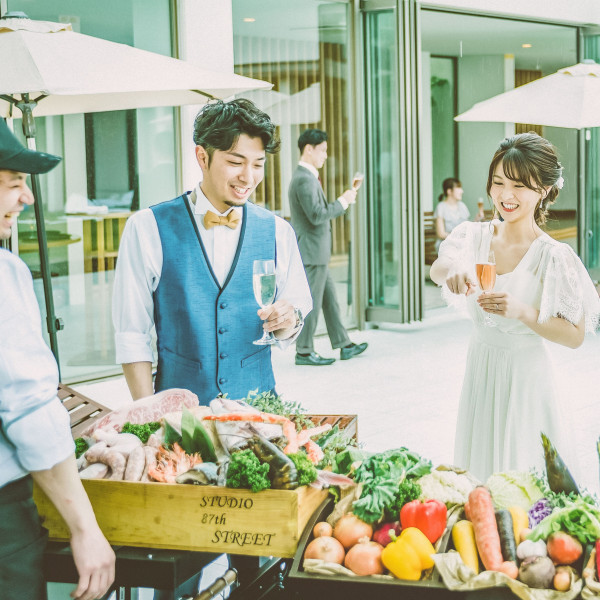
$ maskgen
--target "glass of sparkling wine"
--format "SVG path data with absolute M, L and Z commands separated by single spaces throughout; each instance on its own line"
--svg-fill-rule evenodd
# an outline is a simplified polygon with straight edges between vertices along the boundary
M 355 172 L 353 177 L 352 188 L 354 191 L 358 191 L 362 184 L 364 179 L 364 173 L 358 171 L 356 172 Z
M 493 290 L 496 279 L 496 265 L 494 252 L 490 250 L 486 261 L 478 262 L 476 265 L 476 272 L 479 285 L 482 291 L 485 292 Z M 489 314 L 486 314 L 484 318 L 486 324 L 491 325 L 493 324 Z
M 253 264 L 253 288 L 256 301 L 259 305 L 263 309 L 272 304 L 275 298 L 276 286 L 275 264 L 273 260 L 255 260 Z M 263 331 L 263 336 L 258 340 L 252 342 L 257 345 L 270 345 L 276 342 L 272 332 Z

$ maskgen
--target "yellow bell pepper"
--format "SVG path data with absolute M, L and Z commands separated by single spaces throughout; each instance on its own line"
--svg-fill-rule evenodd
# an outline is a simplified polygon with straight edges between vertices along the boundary
M 421 561 L 421 569 L 428 569 L 434 566 L 434 562 L 431 556 L 436 553 L 433 545 L 422 531 L 415 527 L 409 527 L 402 530 L 400 537 L 400 539 L 405 538 L 416 551 Z
M 417 528 L 411 527 L 403 530 L 401 534 L 397 539 L 386 546 L 382 551 L 381 558 L 383 565 L 396 577 L 400 579 L 416 581 L 420 579 L 423 570 L 432 567 L 434 563 L 430 555 L 436 553 L 432 545 L 423 533 Z

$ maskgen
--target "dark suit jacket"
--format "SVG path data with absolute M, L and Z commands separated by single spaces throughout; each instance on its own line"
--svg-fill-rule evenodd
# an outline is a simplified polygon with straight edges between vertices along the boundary
M 328 203 L 320 183 L 310 171 L 302 166 L 298 166 L 292 178 L 289 188 L 289 198 L 291 217 L 291 224 L 295 230 L 302 259 L 305 265 L 325 265 L 329 263 L 331 252 L 331 228 L 330 221 L 344 213 L 344 209 L 338 200 L 332 203 Z

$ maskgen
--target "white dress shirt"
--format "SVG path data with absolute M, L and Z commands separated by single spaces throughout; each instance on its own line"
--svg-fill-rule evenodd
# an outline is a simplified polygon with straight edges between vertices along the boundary
M 305 168 L 311 172 L 320 183 L 320 177 L 317 169 L 312 165 L 303 161 L 299 161 L 299 165 Z M 344 210 L 348 210 L 347 209 L 349 205 L 347 201 L 344 197 L 341 196 L 337 198 Z
M 54 357 L 42 337 L 41 316 L 35 295 L 30 271 L 21 260 L 7 251 L 0 248 L 0 487 L 24 476 L 29 472 L 49 469 L 75 453 L 68 412 L 57 397 L 58 371 Z
M 115 275 L 112 312 L 115 331 L 116 363 L 153 362 L 152 331 L 154 324 L 154 309 L 153 294 L 159 284 L 163 261 L 162 248 L 157 224 L 153 212 L 149 209 L 143 209 L 129 218 L 124 229 L 119 251 Z M 285 220 L 275 216 L 275 231 L 277 254 L 276 278 L 277 292 L 276 300 L 285 299 L 306 316 L 312 308 L 312 301 L 294 230 Z M 207 230 L 204 226 L 203 219 L 208 210 L 218 213 L 197 185 L 195 189 L 195 204 L 188 198 L 207 257 L 220 285 L 225 282 L 234 260 L 240 236 L 241 225 L 234 229 L 224 226 L 217 226 Z M 287 339 L 277 341 L 278 347 L 285 348 L 297 337 L 299 331 Z M 242 207 L 235 207 L 226 211 L 223 216 L 234 210 L 243 216 Z M 253 296 L 249 301 L 254 302 Z

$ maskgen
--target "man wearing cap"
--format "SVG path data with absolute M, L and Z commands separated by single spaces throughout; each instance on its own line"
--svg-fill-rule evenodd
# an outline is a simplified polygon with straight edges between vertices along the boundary
M 6 250 L 0 248 L 0 466 L 0 596 L 3 600 L 46 599 L 46 589 L 42 565 L 47 533 L 42 527 L 32 496 L 33 479 L 53 502 L 71 531 L 71 549 L 80 580 L 71 597 L 82 600 L 100 598 L 108 591 L 114 579 L 115 555 L 98 526 L 89 500 L 78 476 L 68 413 L 57 396 L 58 374 L 56 363 L 42 336 L 40 311 L 34 293 L 31 273 L 21 260 Z M 25 206 L 33 204 L 34 198 L 26 182 L 27 174 L 46 173 L 59 163 L 59 157 L 25 149 L 11 133 L 4 120 L 0 118 L 0 239 L 8 239 L 19 214 Z

